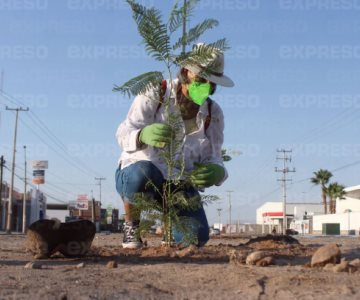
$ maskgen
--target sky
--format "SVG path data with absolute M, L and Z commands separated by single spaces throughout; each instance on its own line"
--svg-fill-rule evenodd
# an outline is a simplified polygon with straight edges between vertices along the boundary
M 333 180 L 348 186 L 359 185 L 360 157 L 359 129 L 360 87 L 360 0 L 200 0 L 188 27 L 194 26 L 206 18 L 215 18 L 220 22 L 218 27 L 206 33 L 200 41 L 209 42 L 226 37 L 231 47 L 225 54 L 225 73 L 235 81 L 235 88 L 219 88 L 213 97 L 221 106 L 225 116 L 224 147 L 233 158 L 226 164 L 230 178 L 221 186 L 207 189 L 206 193 L 219 196 L 222 201 L 206 206 L 209 223 L 218 222 L 217 208 L 221 208 L 221 219 L 224 223 L 229 217 L 229 194 L 232 208 L 232 219 L 241 222 L 254 222 L 257 208 L 267 201 L 282 201 L 282 191 L 280 181 L 281 173 L 275 172 L 275 167 L 282 168 L 279 149 L 293 150 L 288 167 L 297 171 L 289 174 L 288 202 L 320 202 L 320 189 L 312 185 L 309 180 L 313 173 L 321 168 L 333 171 Z M 46 172 L 46 184 L 39 187 L 49 195 L 48 202 L 74 201 L 78 194 L 92 194 L 99 200 L 99 188 L 94 177 L 102 177 L 102 202 L 105 207 L 109 205 L 123 212 L 122 202 L 115 189 L 114 175 L 121 150 L 115 139 L 116 129 L 126 116 L 132 100 L 112 91 L 114 84 L 119 85 L 138 74 L 155 70 L 164 71 L 164 67 L 146 54 L 130 10 L 124 0 L 0 0 L 0 68 L 3 72 L 3 92 L 0 96 L 0 154 L 4 155 L 7 165 L 11 165 L 15 115 L 13 111 L 6 111 L 5 107 L 29 107 L 30 112 L 20 112 L 17 142 L 16 175 L 24 177 L 24 145 L 27 146 L 27 160 L 49 160 L 49 168 Z M 166 19 L 174 1 L 156 0 L 139 0 L 142 5 L 158 7 Z M 10 172 L 5 168 L 4 179 L 9 182 Z M 17 188 L 22 189 L 23 183 L 17 178 L 15 182 Z

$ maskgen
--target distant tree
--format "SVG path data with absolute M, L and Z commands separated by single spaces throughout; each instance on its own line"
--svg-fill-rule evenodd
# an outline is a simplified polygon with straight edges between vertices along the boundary
M 327 214 L 327 192 L 326 194 L 327 187 L 326 185 L 328 184 L 331 177 L 332 177 L 332 173 L 329 171 L 324 169 L 320 169 L 319 171 L 313 173 L 314 175 L 315 176 L 310 179 L 312 183 L 316 185 L 320 185 L 322 190 L 322 201 L 324 209 L 324 214 Z
M 335 214 L 336 212 L 336 199 L 338 198 L 340 200 L 344 199 L 344 197 L 346 193 L 344 189 L 345 189 L 345 186 L 342 185 L 337 182 L 333 182 L 335 183 L 330 183 L 326 190 L 327 194 L 329 197 L 329 210 L 331 214 Z

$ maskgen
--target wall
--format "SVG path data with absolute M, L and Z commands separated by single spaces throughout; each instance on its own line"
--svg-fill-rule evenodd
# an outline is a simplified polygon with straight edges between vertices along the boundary
M 51 209 L 47 209 L 46 212 L 46 219 L 50 219 L 55 218 L 59 219 L 61 222 L 65 222 L 65 219 L 68 215 L 69 217 L 69 210 L 65 210 Z
M 323 209 L 322 204 L 308 203 L 287 203 L 286 211 L 287 215 L 294 215 L 295 219 L 299 220 L 303 218 L 305 211 L 310 215 L 315 215 L 323 213 Z M 256 224 L 262 224 L 263 220 L 262 214 L 265 212 L 282 212 L 282 202 L 267 202 L 257 209 L 256 214 Z M 278 217 L 281 219 L 283 217 Z
M 282 203 L 280 202 L 266 202 L 256 210 L 256 223 L 258 224 L 262 224 L 263 222 L 263 213 L 266 212 L 282 212 Z
M 313 233 L 316 234 L 321 234 L 322 232 L 322 224 L 325 223 L 340 223 L 340 230 L 342 234 L 348 234 L 348 230 L 355 230 L 356 234 L 359 234 L 360 224 L 360 212 L 352 212 L 348 213 L 344 213 L 334 214 L 322 215 L 314 216 L 313 219 Z
M 336 211 L 339 213 L 344 213 L 345 210 L 350 209 L 353 211 L 351 212 L 360 212 L 360 200 L 358 199 L 347 197 L 345 199 L 341 200 L 338 199 L 336 202 Z

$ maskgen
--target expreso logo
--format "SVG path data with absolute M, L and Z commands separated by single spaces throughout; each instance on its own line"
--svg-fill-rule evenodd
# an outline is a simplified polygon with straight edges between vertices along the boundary
M 279 5 L 280 9 L 289 10 L 349 10 L 360 9 L 360 0 L 279 0 Z
M 48 48 L 45 46 L 38 46 L 22 45 L 19 45 L 15 46 L 0 46 L 0 58 L 5 59 L 44 59 L 48 57 Z
M 44 10 L 48 8 L 48 0 L 0 0 L 0 10 Z
M 231 10 L 256 10 L 260 8 L 260 0 L 201 0 L 199 6 L 202 9 L 206 8 L 207 9 Z
M 68 9 L 73 10 L 95 10 L 99 9 L 114 10 L 112 9 L 123 10 L 128 9 L 128 4 L 123 0 L 68 0 L 67 5 Z M 153 6 L 155 5 L 154 0 L 138 0 L 137 2 L 142 5 L 147 6 Z

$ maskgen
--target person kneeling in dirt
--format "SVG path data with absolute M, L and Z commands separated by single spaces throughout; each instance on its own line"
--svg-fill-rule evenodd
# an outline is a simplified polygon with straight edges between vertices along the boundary
M 222 160 L 222 152 L 224 121 L 223 113 L 219 105 L 214 101 L 209 99 L 209 95 L 214 94 L 217 85 L 231 88 L 234 84 L 232 80 L 223 74 L 224 70 L 224 54 L 220 51 L 215 51 L 213 58 L 207 65 L 187 66 L 181 69 L 176 79 L 171 83 L 162 81 L 162 93 L 164 97 L 170 97 L 170 111 L 176 111 L 180 112 L 182 119 L 180 130 L 183 134 L 182 141 L 182 153 L 184 160 L 185 171 L 191 174 L 191 183 L 181 188 L 186 198 L 198 197 L 200 202 L 199 190 L 215 185 L 220 186 L 228 176 Z M 161 101 L 151 101 L 150 92 L 136 96 L 126 118 L 119 126 L 116 135 L 119 144 L 123 151 L 119 161 L 119 166 L 116 172 L 116 188 L 124 203 L 125 216 L 123 248 L 142 248 L 142 242 L 137 232 L 141 216 L 134 216 L 135 193 L 144 193 L 161 202 L 161 192 L 163 184 L 168 175 L 168 171 L 164 156 L 160 154 L 161 150 L 175 135 L 172 128 L 164 122 L 166 115 L 165 105 Z M 204 245 L 209 240 L 209 228 L 204 209 L 201 204 L 198 209 L 180 211 L 179 216 L 186 217 L 194 221 L 192 225 L 188 225 L 189 229 L 197 238 L 198 246 Z M 185 238 L 180 232 L 173 232 L 175 241 L 178 245 Z M 209 71 L 209 65 L 216 66 Z M 206 74 L 202 71 L 206 69 Z M 149 180 L 153 184 L 148 184 Z

